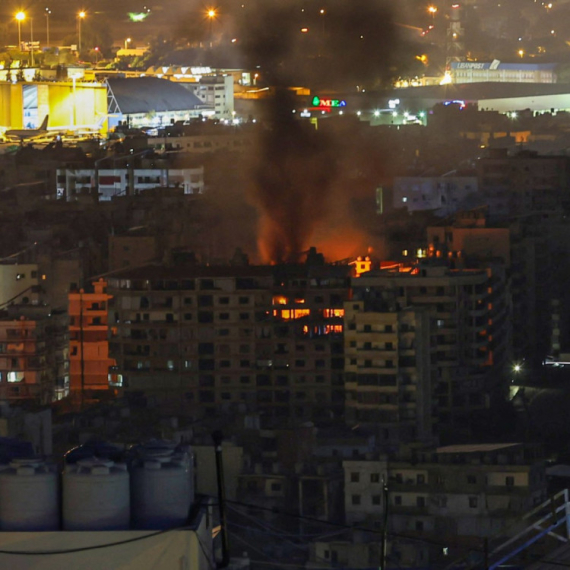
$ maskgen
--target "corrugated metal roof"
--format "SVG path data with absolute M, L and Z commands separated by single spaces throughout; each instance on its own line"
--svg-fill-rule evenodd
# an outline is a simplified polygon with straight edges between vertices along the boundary
M 152 111 L 158 112 L 179 111 L 187 111 L 206 106 L 197 96 L 180 84 L 163 79 L 151 77 L 125 78 L 109 77 L 108 83 L 116 100 L 120 110 L 124 114 L 133 114 L 148 113 Z

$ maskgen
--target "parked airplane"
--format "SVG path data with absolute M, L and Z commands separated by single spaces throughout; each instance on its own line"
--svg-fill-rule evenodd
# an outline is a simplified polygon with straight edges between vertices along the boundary
M 48 129 L 47 127 L 48 123 L 49 115 L 46 115 L 42 123 L 38 129 L 15 129 L 7 130 L 4 135 L 7 140 L 14 140 L 22 142 L 29 141 L 38 138 L 45 137 L 48 133 Z

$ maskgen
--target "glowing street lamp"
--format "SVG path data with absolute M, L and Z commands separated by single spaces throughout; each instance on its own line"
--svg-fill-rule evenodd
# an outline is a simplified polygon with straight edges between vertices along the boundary
M 49 21 L 49 16 L 51 15 L 51 11 L 47 6 L 45 10 L 46 24 L 46 46 L 49 47 L 50 43 Z
M 518 55 L 522 58 L 524 57 L 525 53 L 523 49 L 519 49 L 521 50 L 518 50 Z
M 427 9 L 428 13 L 430 13 L 432 17 L 432 19 L 435 19 L 435 15 L 438 11 L 438 9 L 436 6 L 430 5 Z
M 217 13 L 215 9 L 211 8 L 207 10 L 206 15 L 209 20 L 209 37 L 210 47 L 212 47 L 213 29 L 213 22 L 216 17 L 217 17 Z
M 81 11 L 77 14 L 78 32 L 78 51 L 81 52 L 81 24 L 82 20 L 86 17 L 86 13 L 85 11 Z
M 125 50 L 128 49 L 128 43 L 129 45 L 132 41 L 132 39 L 130 38 L 126 38 L 124 42 L 124 48 Z
M 18 49 L 21 50 L 21 23 L 26 17 L 25 13 L 22 11 L 18 11 L 20 12 L 16 13 L 15 18 L 17 20 L 18 24 Z

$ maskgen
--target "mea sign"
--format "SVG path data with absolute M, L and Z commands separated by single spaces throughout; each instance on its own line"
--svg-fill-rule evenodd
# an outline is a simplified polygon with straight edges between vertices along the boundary
M 316 95 L 312 100 L 313 107 L 329 108 L 340 107 L 346 107 L 346 100 L 330 99 L 322 99 Z

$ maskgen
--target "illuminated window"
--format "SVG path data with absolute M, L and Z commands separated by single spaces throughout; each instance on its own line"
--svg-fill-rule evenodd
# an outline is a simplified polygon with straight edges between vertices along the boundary
M 24 373 L 22 372 L 16 372 L 12 371 L 7 373 L 7 381 L 10 383 L 15 383 L 20 382 L 25 379 L 24 378 Z

